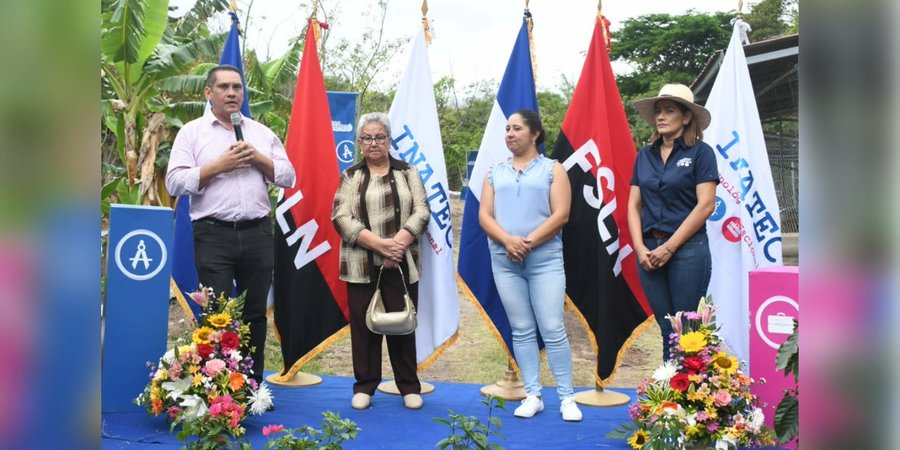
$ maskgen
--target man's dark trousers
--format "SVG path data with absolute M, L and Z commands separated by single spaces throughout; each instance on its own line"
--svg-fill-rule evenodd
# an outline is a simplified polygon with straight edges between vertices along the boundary
M 204 286 L 213 288 L 217 297 L 224 291 L 226 298 L 232 295 L 234 283 L 238 293 L 246 292 L 245 303 L 242 320 L 250 329 L 249 347 L 256 347 L 252 355 L 254 363 L 252 376 L 258 383 L 262 381 L 267 324 L 266 311 L 267 296 L 272 280 L 274 261 L 274 246 L 271 219 L 231 223 L 205 219 L 194 221 L 193 225 L 195 260 L 200 282 Z

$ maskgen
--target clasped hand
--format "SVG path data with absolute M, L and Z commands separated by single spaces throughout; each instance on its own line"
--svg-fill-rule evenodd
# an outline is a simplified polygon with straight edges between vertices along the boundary
M 642 250 L 638 252 L 638 263 L 647 271 L 653 271 L 662 267 L 671 259 L 672 255 L 667 249 L 665 245 L 661 245 L 652 251 L 651 251 L 645 247 Z
M 255 147 L 251 144 L 245 141 L 239 141 L 230 145 L 228 149 L 219 156 L 218 161 L 223 172 L 229 172 L 241 168 L 248 167 L 253 164 L 257 153 Z
M 384 257 L 384 268 L 397 268 L 405 255 L 406 247 L 395 239 L 391 238 L 387 238 L 385 239 L 381 239 L 381 248 L 379 252 Z
M 532 250 L 532 240 L 525 237 L 518 236 L 514 236 L 506 242 L 507 258 L 515 262 L 522 262 L 525 258 Z

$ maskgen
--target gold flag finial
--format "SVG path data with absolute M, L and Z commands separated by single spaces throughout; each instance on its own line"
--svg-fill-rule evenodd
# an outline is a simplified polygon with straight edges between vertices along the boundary
M 533 36 L 533 20 L 532 15 L 528 9 L 528 0 L 526 0 L 526 7 L 524 11 L 524 17 L 527 24 L 527 30 L 529 42 L 529 50 L 530 50 L 534 82 L 535 86 L 537 86 L 537 66 Z
M 598 7 L 597 5 L 598 17 L 602 16 L 601 15 L 602 9 L 602 0 L 598 0 Z
M 738 14 L 741 15 L 742 13 L 743 4 L 743 0 L 738 0 Z
M 230 11 L 235 12 L 237 11 L 237 4 L 236 0 L 231 0 L 230 3 L 230 8 L 229 6 Z
M 425 38 L 427 44 L 430 44 L 432 40 L 432 36 L 427 15 L 428 8 L 427 4 L 427 0 L 423 0 L 421 9 L 422 13 L 422 18 L 421 20 L 424 31 Z

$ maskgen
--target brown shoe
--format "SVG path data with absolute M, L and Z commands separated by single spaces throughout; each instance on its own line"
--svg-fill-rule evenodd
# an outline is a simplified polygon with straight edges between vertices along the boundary
M 422 408 L 423 404 L 422 397 L 418 394 L 407 394 L 403 396 L 405 406 L 410 409 L 418 409 Z

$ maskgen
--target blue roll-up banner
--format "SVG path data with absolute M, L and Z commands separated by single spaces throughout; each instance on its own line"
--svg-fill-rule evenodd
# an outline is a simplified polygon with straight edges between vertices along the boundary
M 356 108 L 357 93 L 351 92 L 333 92 L 329 91 L 327 94 L 331 116 L 334 139 L 336 147 L 336 154 L 339 165 L 339 172 L 343 174 L 343 171 L 354 163 L 355 155 L 355 146 Z
M 165 207 L 122 205 L 112 205 L 110 211 L 105 314 L 105 324 L 102 367 L 102 412 L 140 411 L 139 407 L 131 402 L 143 391 L 148 379 L 149 370 L 146 365 L 148 361 L 155 365 L 166 350 L 168 322 L 169 291 L 172 260 L 173 210 Z

